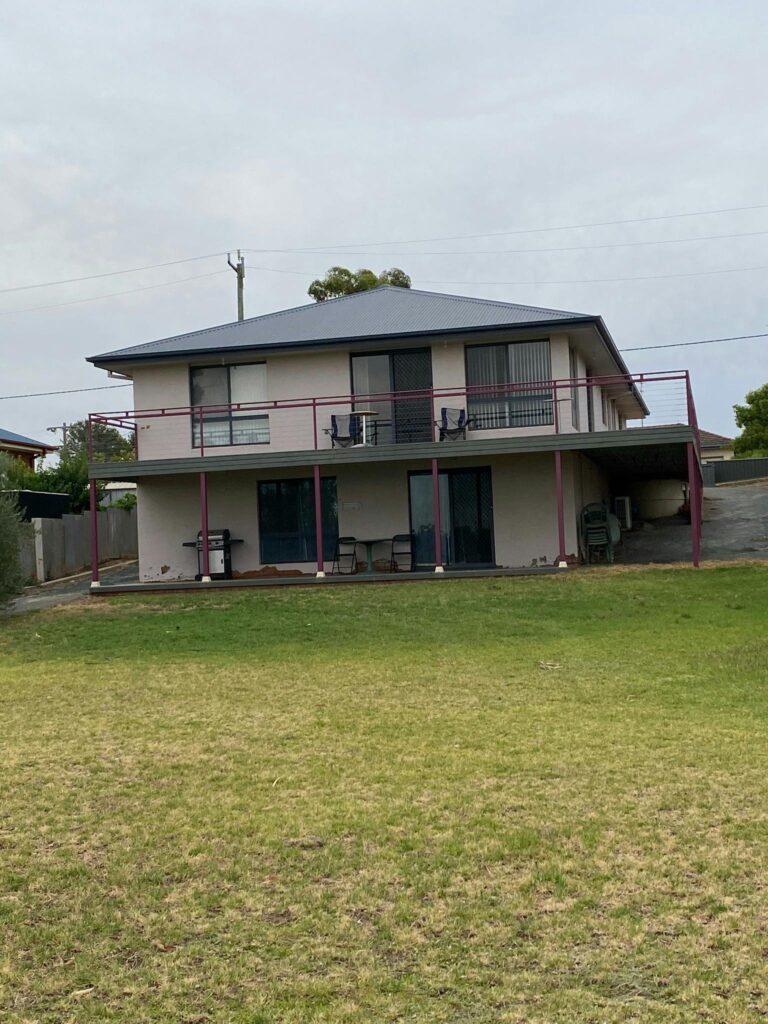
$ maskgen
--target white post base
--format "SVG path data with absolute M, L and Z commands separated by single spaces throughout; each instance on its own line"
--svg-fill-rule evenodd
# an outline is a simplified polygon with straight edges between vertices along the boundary
M 90 588 L 93 589 L 99 588 L 101 585 L 100 581 L 91 581 Z
M 445 571 L 444 567 L 441 565 L 435 567 L 435 573 L 444 573 Z
M 208 583 L 212 582 L 211 577 L 209 576 L 202 576 L 200 582 L 204 583 Z
M 559 560 L 556 564 L 557 569 L 558 568 L 565 568 L 569 567 L 567 562 L 563 560 Z
M 316 574 L 316 578 L 325 578 L 326 574 L 324 571 L 317 571 Z

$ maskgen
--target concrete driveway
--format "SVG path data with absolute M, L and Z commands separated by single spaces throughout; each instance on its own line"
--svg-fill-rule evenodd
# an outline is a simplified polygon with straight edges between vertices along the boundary
M 702 560 L 768 559 L 768 480 L 735 485 L 706 488 L 704 492 L 702 543 Z M 656 521 L 625 536 L 615 555 L 618 562 L 640 564 L 688 561 L 691 556 L 691 540 L 690 525 L 676 517 Z
M 0 612 L 0 616 L 16 615 L 34 611 L 43 610 L 70 603 L 81 599 L 87 595 L 90 589 L 90 573 L 62 581 L 26 588 L 21 596 L 13 602 L 5 612 Z M 138 562 L 134 562 L 102 567 L 100 575 L 111 583 L 126 582 L 134 582 L 138 580 Z

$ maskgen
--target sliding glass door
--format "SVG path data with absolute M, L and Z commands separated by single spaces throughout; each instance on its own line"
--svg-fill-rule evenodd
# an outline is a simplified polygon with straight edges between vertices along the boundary
M 432 405 L 429 397 L 391 400 L 387 395 L 429 389 L 432 385 L 431 353 L 429 349 L 414 349 L 352 356 L 352 388 L 355 399 L 355 407 L 372 409 L 376 414 L 372 427 L 373 439 L 380 444 L 404 443 L 433 440 Z
M 442 470 L 439 475 L 442 557 L 444 564 L 457 568 L 486 567 L 495 565 L 493 538 L 493 507 L 490 468 L 476 468 Z M 428 472 L 414 472 L 409 475 L 411 530 L 414 536 L 414 559 L 416 567 L 427 568 L 435 565 L 434 515 L 432 474 Z

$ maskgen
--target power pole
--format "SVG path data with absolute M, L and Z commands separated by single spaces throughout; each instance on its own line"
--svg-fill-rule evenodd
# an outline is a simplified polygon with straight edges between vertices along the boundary
M 67 442 L 68 429 L 70 425 L 65 422 L 60 425 L 56 426 L 51 426 L 45 429 L 49 432 L 56 434 L 60 430 L 62 433 L 62 438 L 63 446 L 66 446 Z
M 237 255 L 237 262 L 233 263 L 231 259 L 231 254 L 228 252 L 227 259 L 228 265 L 237 274 L 237 295 L 238 321 L 244 320 L 244 290 L 245 266 L 244 257 L 238 248 Z

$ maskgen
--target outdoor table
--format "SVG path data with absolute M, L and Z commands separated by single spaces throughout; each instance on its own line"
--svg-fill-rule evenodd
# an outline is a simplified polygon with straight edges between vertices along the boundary
M 352 446 L 353 447 L 368 446 L 367 423 L 367 418 L 376 418 L 379 414 L 379 411 L 371 409 L 354 409 L 352 415 L 360 417 L 362 429 L 361 431 L 362 437 L 362 442 Z
M 366 573 L 374 573 L 373 556 L 373 549 L 376 544 L 387 543 L 391 543 L 392 537 L 384 537 L 386 538 L 362 539 L 358 539 L 356 543 L 366 545 L 367 565 Z

